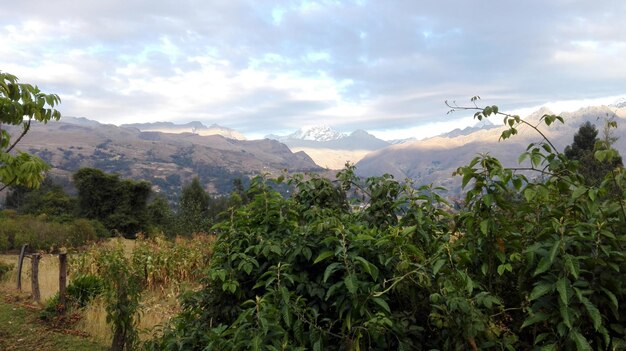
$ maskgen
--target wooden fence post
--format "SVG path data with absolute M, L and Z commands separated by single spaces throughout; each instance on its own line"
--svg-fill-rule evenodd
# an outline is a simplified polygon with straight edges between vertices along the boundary
M 39 302 L 40 300 L 40 294 L 38 278 L 38 271 L 39 261 L 41 257 L 41 254 L 37 253 L 33 253 L 31 257 L 32 257 L 32 270 L 31 275 L 32 293 L 32 297 L 35 302 Z
M 17 287 L 18 291 L 21 291 L 21 279 L 23 264 L 23 262 L 26 250 L 28 246 L 28 244 L 24 244 L 21 249 L 20 255 L 18 259 L 17 281 Z
M 63 313 L 66 309 L 66 291 L 67 269 L 67 253 L 63 251 L 59 253 L 59 298 L 60 312 Z

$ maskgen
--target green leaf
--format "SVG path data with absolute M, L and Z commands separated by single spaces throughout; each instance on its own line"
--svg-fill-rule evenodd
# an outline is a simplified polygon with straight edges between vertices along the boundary
M 559 309 L 561 317 L 564 323 L 567 327 L 571 329 L 572 328 L 572 324 L 571 317 L 569 312 L 570 310 L 567 305 L 560 303 L 559 305 Z
M 437 275 L 437 274 L 442 267 L 445 263 L 446 260 L 444 259 L 440 259 L 436 261 L 433 266 L 433 275 Z
M 571 340 L 576 344 L 576 349 L 579 351 L 584 351 L 588 350 L 590 351 L 593 349 L 592 348 L 585 337 L 577 331 L 576 330 L 572 330 L 569 335 Z
M 593 322 L 594 328 L 597 332 L 598 331 L 602 325 L 602 318 L 600 313 L 596 306 L 590 301 L 587 298 L 583 297 L 580 299 L 586 309 L 588 314 L 592 320 Z
M 527 187 L 524 191 L 524 196 L 527 202 L 531 202 L 535 197 L 536 195 L 536 191 L 532 188 Z
M 523 325 L 522 323 L 521 329 L 537 323 L 542 322 L 548 319 L 548 315 L 542 312 L 538 312 L 524 320 Z
M 540 283 L 534 287 L 529 296 L 529 300 L 531 301 L 535 300 L 549 292 L 553 290 L 554 286 L 552 283 L 546 282 L 540 282 Z
M 587 187 L 583 186 L 578 186 L 574 191 L 571 198 L 574 200 L 578 198 L 583 195 L 587 191 Z
M 548 270 L 552 263 L 549 258 L 548 256 L 543 256 L 545 257 L 542 257 L 534 273 L 533 272 L 533 276 L 536 276 Z
M 578 260 L 577 258 L 571 255 L 567 254 L 565 257 L 565 266 L 570 274 L 576 279 L 578 278 L 580 270 Z
M 356 294 L 357 288 L 357 276 L 351 273 L 344 278 L 344 283 L 350 294 Z
M 324 260 L 332 256 L 334 256 L 334 251 L 324 251 L 314 260 L 313 264 L 315 264 Z
M 362 257 L 358 256 L 354 259 L 359 262 L 363 269 L 371 276 L 374 281 L 378 278 L 378 274 L 379 272 L 377 267 L 366 260 Z
M 480 225 L 480 229 L 483 234 L 486 235 L 488 234 L 489 221 L 490 220 L 486 219 L 482 221 L 481 221 Z
M 391 313 L 390 307 L 389 306 L 387 302 L 382 298 L 378 297 L 374 297 L 373 299 L 372 297 L 372 301 L 384 309 L 387 313 Z
M 338 262 L 333 262 L 335 263 L 332 263 L 328 266 L 327 267 L 324 273 L 323 282 L 325 283 L 328 279 L 342 264 Z
M 567 288 L 570 284 L 569 280 L 565 277 L 561 277 L 556 283 L 556 289 L 558 292 L 562 303 L 566 306 L 568 305 L 568 297 Z

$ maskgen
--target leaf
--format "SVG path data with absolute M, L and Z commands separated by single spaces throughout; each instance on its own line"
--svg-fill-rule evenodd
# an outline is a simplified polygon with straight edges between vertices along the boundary
M 592 349 L 586 338 L 576 330 L 572 330 L 569 335 L 571 340 L 576 344 L 576 349 L 580 351 L 587 350 L 592 350 Z
M 580 269 L 579 266 L 578 259 L 575 257 L 571 255 L 567 254 L 565 257 L 565 265 L 570 274 L 576 279 L 578 278 Z
M 356 294 L 357 288 L 357 276 L 351 273 L 344 278 L 344 283 L 350 294 Z
M 559 309 L 561 317 L 564 323 L 567 327 L 571 329 L 572 328 L 572 324 L 571 317 L 569 312 L 570 310 L 567 305 L 561 304 L 560 302 L 559 307 Z
M 363 257 L 358 256 L 354 259 L 360 262 L 360 263 L 364 270 L 371 276 L 373 280 L 377 280 L 379 271 L 377 267 L 368 261 L 363 258 Z
M 488 233 L 489 220 L 488 219 L 484 219 L 486 220 L 481 221 L 480 225 L 480 229 L 483 234 L 485 235 L 489 234 Z
M 373 300 L 372 301 L 384 309 L 387 313 L 391 313 L 390 307 L 389 306 L 387 302 L 383 299 L 379 297 L 375 297 L 371 299 Z
M 543 256 L 545 257 L 542 257 L 534 273 L 533 272 L 533 276 L 537 276 L 539 274 L 543 273 L 548 270 L 552 263 L 550 261 L 548 256 Z
M 445 263 L 446 260 L 444 259 L 440 259 L 436 261 L 433 266 L 433 275 L 437 275 L 437 274 L 442 267 Z
M 535 197 L 536 196 L 536 192 L 534 189 L 530 188 L 527 187 L 524 191 L 524 196 L 527 202 L 531 202 Z
M 332 263 L 328 266 L 327 267 L 324 273 L 323 282 L 325 283 L 328 279 L 341 265 L 341 263 L 337 262 L 333 262 L 335 263 Z
M 585 307 L 589 315 L 593 322 L 594 328 L 597 332 L 599 330 L 602 325 L 602 318 L 600 313 L 596 306 L 590 301 L 586 298 L 584 296 L 579 296 L 579 298 L 582 297 L 581 301 Z
M 556 290 L 558 291 L 560 298 L 561 302 L 566 306 L 568 305 L 568 299 L 567 288 L 569 285 L 569 280 L 565 277 L 561 277 L 556 283 Z
M 542 312 L 538 312 L 524 320 L 523 325 L 522 323 L 521 329 L 537 323 L 542 322 L 548 319 L 548 315 Z
M 578 186 L 574 191 L 571 198 L 574 200 L 578 198 L 584 194 L 587 190 L 587 187 L 583 186 Z
M 321 253 L 320 254 L 314 261 L 313 264 L 315 264 L 324 260 L 332 256 L 334 256 L 334 251 L 325 251 Z
M 544 281 L 535 286 L 531 292 L 529 296 L 529 300 L 531 301 L 535 300 L 549 292 L 553 290 L 553 284 L 548 282 Z

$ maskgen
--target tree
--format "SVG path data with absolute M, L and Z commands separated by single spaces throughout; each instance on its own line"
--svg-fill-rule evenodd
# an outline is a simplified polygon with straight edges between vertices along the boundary
M 53 108 L 61 102 L 57 94 L 45 94 L 36 86 L 19 82 L 16 76 L 0 71 L 0 191 L 11 185 L 22 185 L 30 188 L 37 187 L 43 181 L 44 173 L 49 167 L 42 159 L 33 155 L 15 150 L 16 146 L 30 129 L 32 121 L 47 123 L 47 121 L 60 119 L 61 113 Z M 13 136 L 7 128 L 2 128 L 2 124 L 21 127 Z
M 73 179 L 78 191 L 78 197 L 79 215 L 92 219 L 100 220 L 109 230 L 119 230 L 123 235 L 133 237 L 138 231 L 146 229 L 147 219 L 147 201 L 151 192 L 151 187 L 149 183 L 144 181 L 121 180 L 117 174 L 108 174 L 94 168 L 82 168 L 74 174 Z
M 157 195 L 147 206 L 147 212 L 150 225 L 152 226 L 154 230 L 163 232 L 167 235 L 171 234 L 173 215 L 166 198 L 162 195 Z
M 64 220 L 71 219 L 75 208 L 75 199 L 71 197 L 64 191 L 63 187 L 52 179 L 48 177 L 43 181 L 38 189 L 29 189 L 23 186 L 12 186 L 6 198 L 5 203 L 5 207 L 15 209 L 21 213 L 38 215 L 43 214 L 50 216 L 58 220 Z
M 178 213 L 179 227 L 183 234 L 191 234 L 195 232 L 207 231 L 208 225 L 207 211 L 209 206 L 210 198 L 200 184 L 199 180 L 196 176 L 190 184 L 186 185 L 183 189 L 179 203 Z
M 588 121 L 580 126 L 579 130 L 575 133 L 573 143 L 565 148 L 564 153 L 567 158 L 579 161 L 579 172 L 584 178 L 587 185 L 598 185 L 604 178 L 606 174 L 616 167 L 622 166 L 622 160 L 620 155 L 610 160 L 600 161 L 595 158 L 595 151 L 606 149 L 610 149 L 612 144 L 616 139 L 611 136 L 609 126 L 610 122 L 608 120 L 604 132 L 604 140 L 600 143 L 597 127 Z

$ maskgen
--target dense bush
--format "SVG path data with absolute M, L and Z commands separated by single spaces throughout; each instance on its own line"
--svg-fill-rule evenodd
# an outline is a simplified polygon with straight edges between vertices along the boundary
M 621 349 L 626 347 L 626 307 L 626 259 L 623 248 L 626 237 L 626 212 L 624 208 L 626 174 L 622 168 L 611 170 L 598 186 L 587 186 L 576 165 L 545 140 L 530 145 L 519 159 L 529 164 L 518 169 L 505 168 L 498 160 L 484 154 L 457 170 L 467 191 L 464 207 L 453 213 L 435 189 L 424 187 L 416 189 L 389 176 L 369 178 L 363 183 L 349 166 L 333 182 L 313 176 L 289 179 L 296 195 L 288 199 L 272 189 L 272 182 L 257 177 L 247 190 L 251 203 L 229 212 L 229 219 L 216 226 L 220 234 L 201 290 L 183 295 L 183 311 L 161 337 L 148 344 L 150 350 L 274 350 L 447 349 L 534 349 Z M 476 112 L 477 119 L 499 114 L 505 116 L 504 140 L 516 134 L 520 125 L 541 131 L 517 117 L 500 113 L 494 105 Z M 600 161 L 616 156 L 613 149 L 597 149 L 596 158 Z M 348 192 L 366 200 L 346 207 Z M 548 125 L 562 120 L 559 116 L 546 115 L 541 118 Z
M 14 265 L 12 264 L 5 263 L 0 261 L 0 282 L 4 281 L 4 280 L 8 279 L 9 275 L 9 273 L 14 267 Z

